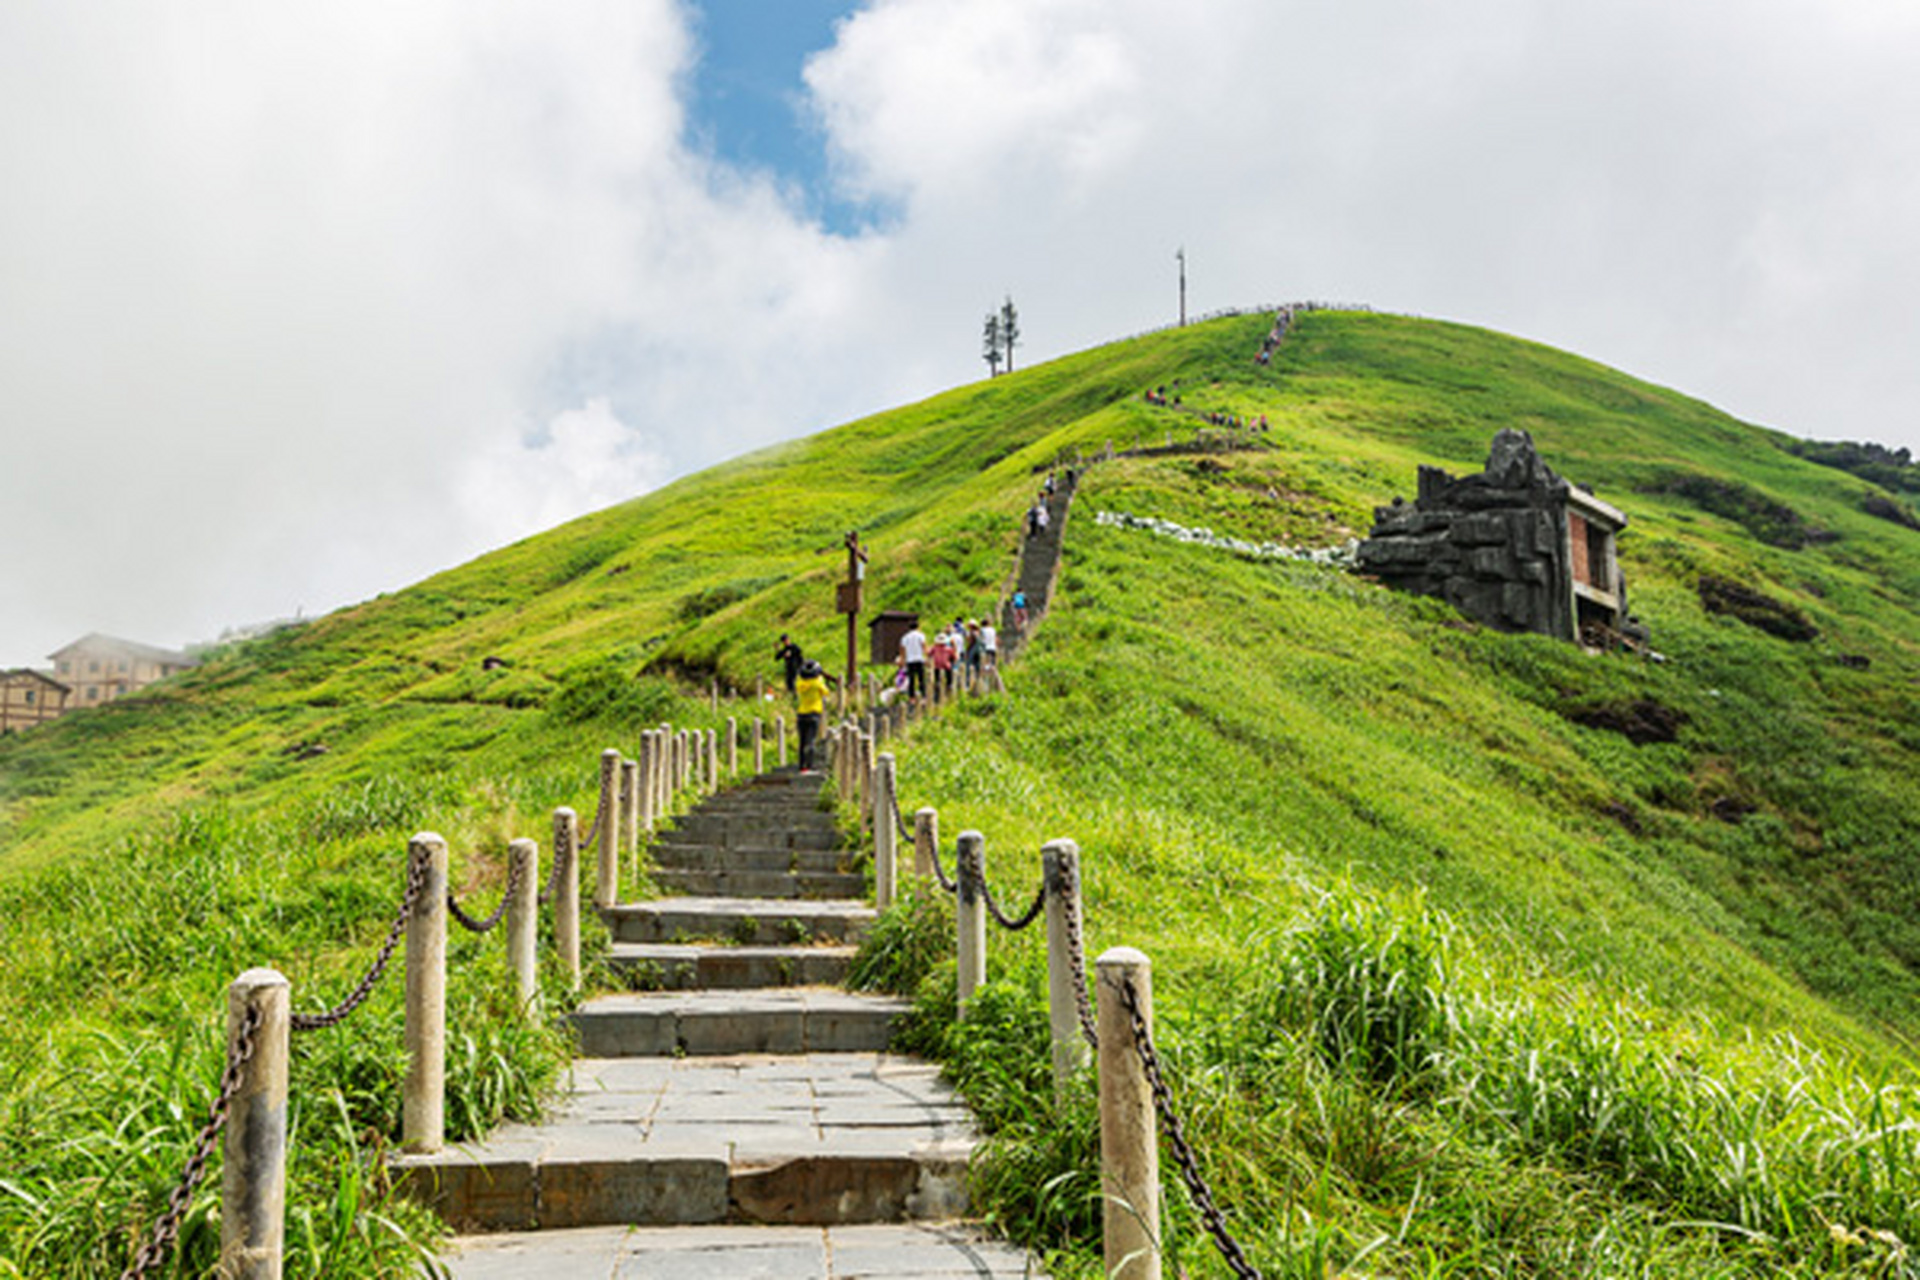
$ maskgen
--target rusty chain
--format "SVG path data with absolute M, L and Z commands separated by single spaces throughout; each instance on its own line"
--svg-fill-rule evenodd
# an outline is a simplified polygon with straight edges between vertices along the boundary
M 204 1173 L 214 1142 L 226 1124 L 230 1106 L 241 1085 L 244 1068 L 251 1061 L 256 1045 L 255 1036 L 263 1017 L 259 1005 L 249 1005 L 241 1021 L 212 1105 L 179 1181 L 169 1197 L 167 1210 L 154 1224 L 151 1235 L 121 1275 L 121 1280 L 139 1280 L 164 1261 L 176 1238 L 180 1222 Z
M 1040 885 L 1028 909 L 1017 919 L 1010 919 L 1001 909 L 982 870 L 978 877 L 979 887 L 990 916 L 1004 928 L 1011 932 L 1018 932 L 1030 926 L 1040 915 L 1046 901 L 1046 886 L 1044 882 Z
M 1081 915 L 1074 907 L 1078 900 L 1078 870 L 1075 860 L 1064 860 L 1060 870 L 1062 895 L 1069 907 L 1062 913 L 1065 920 L 1065 936 L 1077 1015 L 1082 1035 L 1089 1048 L 1098 1049 L 1097 1026 L 1087 985 Z
M 612 772 L 603 771 L 595 816 L 589 828 L 590 834 L 578 845 L 578 851 L 584 853 L 591 850 L 600 836 L 607 810 L 612 782 Z
M 476 934 L 485 934 L 495 928 L 503 917 L 518 888 L 523 872 L 523 859 L 510 854 L 508 880 L 500 900 L 493 912 L 483 920 L 477 920 L 466 913 L 450 891 L 446 894 L 446 903 L 452 917 L 463 927 Z
M 937 843 L 931 849 L 931 859 L 937 882 L 944 891 L 950 894 L 958 894 L 959 888 L 957 876 L 959 872 L 957 848 L 956 852 L 956 877 L 948 877 L 942 864 Z
M 1240 1246 L 1226 1228 L 1225 1221 L 1202 1174 L 1172 1102 L 1171 1093 L 1161 1073 L 1159 1061 L 1140 1007 L 1138 994 L 1130 978 L 1120 982 L 1120 992 L 1130 1019 L 1133 1040 L 1183 1181 L 1206 1230 L 1230 1270 L 1241 1280 L 1264 1280 L 1260 1272 L 1246 1257 Z
M 890 773 L 888 777 L 888 803 L 890 804 L 896 826 L 901 836 L 910 842 L 916 838 L 916 831 L 903 817 L 897 794 L 897 775 Z
M 547 884 L 541 889 L 537 896 L 538 903 L 543 905 L 551 902 L 558 891 L 564 869 L 571 856 L 571 850 L 564 840 L 556 840 L 554 854 Z
M 426 880 L 429 859 L 422 848 L 411 855 L 406 889 L 387 936 L 374 962 L 351 993 L 333 1009 L 317 1014 L 292 1014 L 289 1028 L 295 1032 L 325 1029 L 334 1026 L 352 1014 L 370 994 L 381 978 L 405 929 Z

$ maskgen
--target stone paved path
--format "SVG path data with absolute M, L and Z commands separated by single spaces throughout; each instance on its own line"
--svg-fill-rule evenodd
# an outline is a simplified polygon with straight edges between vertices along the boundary
M 480 1144 L 395 1162 L 403 1176 L 462 1232 L 443 1259 L 457 1280 L 503 1277 L 991 1277 L 1040 1275 L 1020 1249 L 988 1239 L 966 1221 L 965 1166 L 977 1138 L 969 1114 L 932 1065 L 885 1052 L 887 1027 L 906 1002 L 804 983 L 838 980 L 872 909 L 855 900 L 816 898 L 856 878 L 828 815 L 818 808 L 818 776 L 775 773 L 709 799 L 653 850 L 656 863 L 698 896 L 622 904 L 605 914 L 615 937 L 615 959 L 658 990 L 588 1000 L 575 1017 L 585 1057 L 574 1062 L 567 1091 L 540 1125 L 507 1125 Z M 716 880 L 738 879 L 746 862 L 759 897 L 715 897 Z

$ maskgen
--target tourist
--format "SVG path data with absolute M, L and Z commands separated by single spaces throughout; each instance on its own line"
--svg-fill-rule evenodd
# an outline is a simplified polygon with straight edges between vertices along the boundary
M 998 645 L 998 636 L 989 616 L 981 620 L 980 630 L 981 664 L 987 685 L 991 686 L 998 681 L 997 667 Z
M 942 632 L 935 638 L 931 647 L 930 656 L 936 687 L 941 695 L 950 696 L 953 690 L 953 675 L 956 652 L 950 633 Z
M 785 687 L 790 696 L 795 693 L 796 681 L 805 661 L 802 651 L 790 638 L 786 633 L 781 633 L 779 646 L 774 657 L 783 664 Z
M 1016 590 L 1011 599 L 1011 617 L 1013 630 L 1017 634 L 1024 635 L 1028 621 L 1027 603 L 1024 591 Z
M 814 772 L 814 753 L 820 730 L 828 687 L 828 678 L 818 661 L 806 660 L 800 669 L 793 687 L 796 701 L 796 721 L 799 743 L 799 767 L 802 772 Z
M 966 685 L 971 690 L 976 688 L 983 661 L 983 653 L 979 623 L 970 620 L 966 625 L 963 652 Z
M 926 693 L 926 658 L 927 638 L 916 621 L 910 630 L 901 637 L 899 644 L 899 655 L 904 666 L 905 690 L 909 698 L 923 698 Z

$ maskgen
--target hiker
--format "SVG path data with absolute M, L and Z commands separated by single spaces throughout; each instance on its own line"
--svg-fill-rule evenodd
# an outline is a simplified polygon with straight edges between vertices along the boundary
M 984 677 L 986 687 L 991 687 L 999 683 L 997 667 L 998 647 L 998 637 L 989 615 L 981 620 L 980 629 L 981 667 Z
M 949 633 L 943 632 L 933 640 L 930 652 L 930 659 L 935 683 L 941 696 L 950 696 L 953 690 L 953 675 L 956 652 Z
M 829 680 L 818 660 L 806 660 L 801 667 L 793 686 L 796 702 L 796 722 L 799 744 L 799 767 L 802 772 L 814 772 L 814 749 L 819 736 Z
M 927 638 L 916 621 L 910 630 L 901 637 L 899 644 L 900 657 L 903 663 L 906 682 L 905 691 L 910 698 L 924 697 L 926 693 L 926 658 Z
M 796 680 L 806 659 L 798 645 L 791 640 L 788 634 L 781 633 L 779 646 L 776 650 L 775 659 L 783 663 L 785 686 L 789 695 L 795 694 Z
M 1028 616 L 1027 603 L 1024 591 L 1016 590 L 1011 599 L 1011 612 L 1012 627 L 1015 633 L 1024 635 L 1027 627 Z
M 965 666 L 965 681 L 969 690 L 976 689 L 983 661 L 983 653 L 979 622 L 969 621 L 966 625 L 963 655 Z

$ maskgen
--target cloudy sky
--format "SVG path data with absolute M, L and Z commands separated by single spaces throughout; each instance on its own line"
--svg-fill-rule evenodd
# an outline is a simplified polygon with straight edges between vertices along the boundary
M 219 0 L 4 0 L 0 29 L 0 666 L 30 663 L 88 630 L 170 645 L 214 637 L 225 626 L 339 607 L 724 458 L 980 377 L 980 319 L 1009 292 L 1020 305 L 1029 363 L 1172 319 L 1176 250 L 1187 249 L 1192 309 L 1325 297 L 1489 326 L 1571 348 L 1794 434 L 1920 445 L 1920 7 L 1907 0 L 1453 0 L 870 0 L 542 0 L 333 0 L 316 6 Z

